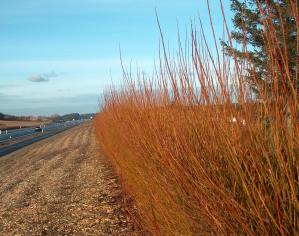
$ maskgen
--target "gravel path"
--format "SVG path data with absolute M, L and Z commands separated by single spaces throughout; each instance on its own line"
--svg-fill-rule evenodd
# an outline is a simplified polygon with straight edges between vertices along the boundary
M 0 159 L 0 235 L 143 235 L 134 226 L 132 219 L 126 213 L 118 180 L 109 166 L 99 152 L 94 132 L 91 124 L 84 124 L 56 136 L 40 142 Z

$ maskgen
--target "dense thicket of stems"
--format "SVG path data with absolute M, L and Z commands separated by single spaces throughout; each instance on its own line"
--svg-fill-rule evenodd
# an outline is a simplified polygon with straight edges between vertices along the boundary
M 295 235 L 298 231 L 298 184 L 299 156 L 298 96 L 295 88 L 278 87 L 282 80 L 289 80 L 291 75 L 282 73 L 281 67 L 277 67 L 277 61 L 283 56 L 286 62 L 288 55 L 276 50 L 281 47 L 269 29 L 264 32 L 267 41 L 269 71 L 274 82 L 270 92 L 263 93 L 263 87 L 259 87 L 260 95 L 258 101 L 251 91 L 244 76 L 249 65 L 240 64 L 236 57 L 227 58 L 219 47 L 214 54 L 202 29 L 198 30 L 192 25 L 189 41 L 183 47 L 180 41 L 176 57 L 170 57 L 164 46 L 162 33 L 162 44 L 160 65 L 151 77 L 138 72 L 135 77 L 130 73 L 124 73 L 124 83 L 122 89 L 110 89 L 104 96 L 104 106 L 96 118 L 95 123 L 98 138 L 102 149 L 114 165 L 128 194 L 132 197 L 142 216 L 144 226 L 151 232 L 158 235 L 204 235 L 208 234 L 225 235 Z M 293 5 L 297 29 L 298 33 L 298 5 Z M 272 27 L 267 20 L 265 27 Z M 226 36 L 230 43 L 228 29 Z M 297 54 L 299 41 L 297 33 Z M 215 45 L 219 45 L 213 36 Z M 242 47 L 246 51 L 246 43 Z

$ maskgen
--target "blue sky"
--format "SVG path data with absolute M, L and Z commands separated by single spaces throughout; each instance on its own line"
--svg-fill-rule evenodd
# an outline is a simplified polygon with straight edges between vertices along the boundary
M 174 49 L 177 41 L 177 21 L 182 32 L 188 26 L 191 20 L 200 15 L 207 27 L 208 21 L 207 7 L 204 0 L 89 0 L 0 0 L 0 112 L 21 115 L 50 115 L 56 113 L 63 114 L 73 112 L 97 112 L 101 94 L 112 83 L 117 84 L 121 82 L 121 69 L 119 57 L 119 46 L 125 61 L 131 61 L 145 70 L 150 71 L 158 54 L 159 40 L 159 34 L 155 14 L 155 8 L 157 10 L 163 31 L 166 39 L 170 44 L 171 49 Z M 217 34 L 222 35 L 222 18 L 218 0 L 211 0 L 211 6 Z M 223 0 L 229 19 L 231 16 L 229 9 L 229 0 Z

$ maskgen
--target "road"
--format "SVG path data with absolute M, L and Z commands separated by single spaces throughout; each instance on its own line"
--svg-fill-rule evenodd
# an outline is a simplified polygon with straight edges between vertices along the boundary
M 25 128 L 21 129 L 18 129 L 8 130 L 6 135 L 6 131 L 2 131 L 0 135 L 0 142 L 2 142 L 7 141 L 11 139 L 15 139 L 23 136 L 32 135 L 36 134 L 35 128 Z M 41 126 L 44 132 L 47 132 L 59 129 L 63 129 L 67 127 L 72 127 L 85 121 L 87 120 L 76 120 L 74 121 L 70 121 L 63 123 L 52 123 Z
M 61 132 L 74 127 L 88 121 L 89 120 L 77 120 L 75 121 L 70 121 L 63 123 L 53 123 L 42 126 L 42 131 L 38 132 L 35 131 L 35 128 L 27 128 L 14 130 L 10 130 L 7 134 L 5 133 L 0 135 L 0 157 L 4 156 L 19 149 L 32 144 L 43 139 L 48 138 Z
M 118 179 L 104 157 L 100 154 L 91 121 L 17 151 L 0 159 L 0 235 L 145 235 L 135 225 L 133 220 L 127 213 L 127 209 L 133 209 L 132 207 L 124 204 L 123 196 Z

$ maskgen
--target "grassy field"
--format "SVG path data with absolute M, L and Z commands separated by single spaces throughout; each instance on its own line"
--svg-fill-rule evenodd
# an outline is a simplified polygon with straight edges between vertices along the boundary
M 95 120 L 97 135 L 102 149 L 110 159 L 121 178 L 127 193 L 131 195 L 141 212 L 144 226 L 155 235 L 296 235 L 299 231 L 299 207 L 298 195 L 299 157 L 298 96 L 293 85 L 278 87 L 291 79 L 289 74 L 282 75 L 282 70 L 277 65 L 283 57 L 288 62 L 288 55 L 281 49 L 279 56 L 276 49 L 281 46 L 270 30 L 265 32 L 264 38 L 271 38 L 266 43 L 271 60 L 268 61 L 269 74 L 273 80 L 273 87 L 265 93 L 264 86 L 257 84 L 260 93 L 257 101 L 246 81 L 246 65 L 242 65 L 236 58 L 227 58 L 220 49 L 213 54 L 211 49 L 204 43 L 203 32 L 198 33 L 194 28 L 185 49 L 181 44 L 175 57 L 170 57 L 162 39 L 161 60 L 155 74 L 151 77 L 124 71 L 124 83 L 121 89 L 110 89 L 104 96 L 105 104 Z M 284 71 L 288 71 L 288 65 L 284 64 Z M 271 27 L 270 20 L 265 27 Z
M 46 121 L 16 121 L 0 120 L 0 130 L 12 129 L 16 129 L 21 127 L 23 128 L 27 127 L 31 127 L 40 126 L 40 125 L 50 123 Z

